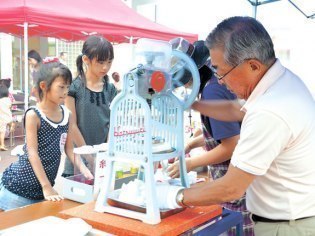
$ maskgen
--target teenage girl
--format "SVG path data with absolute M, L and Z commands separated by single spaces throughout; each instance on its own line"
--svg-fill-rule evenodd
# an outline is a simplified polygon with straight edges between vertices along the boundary
M 73 162 L 73 133 L 71 128 L 73 121 L 71 113 L 62 104 L 67 96 L 69 87 L 72 80 L 71 72 L 55 58 L 42 64 L 40 69 L 36 75 L 38 79 L 37 82 L 39 101 L 36 106 L 29 108 L 25 113 L 26 144 L 23 147 L 24 154 L 18 156 L 18 161 L 12 164 L 5 170 L 0 178 L 0 210 L 9 210 L 45 200 L 56 201 L 63 199 L 53 188 L 59 167 L 61 156 L 64 150 Z M 84 165 L 80 165 L 80 171 L 88 178 L 93 178 L 90 171 Z
M 107 74 L 111 67 L 114 57 L 113 47 L 112 44 L 101 36 L 90 36 L 84 43 L 82 50 L 82 54 L 78 56 L 76 63 L 77 64 L 78 76 L 71 84 L 68 96 L 65 103 L 68 109 L 72 112 L 75 123 L 76 133 L 76 138 L 75 142 L 76 146 L 89 145 L 95 145 L 107 142 L 107 138 L 110 124 L 110 104 L 117 93 L 115 86 L 110 82 Z M 66 159 L 64 172 L 62 176 L 67 177 L 73 175 L 73 164 Z

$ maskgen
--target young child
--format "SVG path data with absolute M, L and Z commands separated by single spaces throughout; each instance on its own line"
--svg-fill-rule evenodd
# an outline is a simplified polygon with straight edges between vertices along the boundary
M 14 96 L 10 90 L 11 82 L 11 78 L 2 78 L 4 79 L 0 79 L 0 85 L 5 85 L 8 89 L 9 91 L 8 96 L 12 104 L 16 101 L 15 100 Z M 18 118 L 16 115 L 12 115 L 12 122 L 10 123 L 10 127 L 7 127 L 6 135 L 7 134 L 15 130 L 15 122 L 17 122 Z M 17 105 L 12 105 L 11 107 L 11 111 L 17 110 L 18 109 Z
M 9 93 L 8 89 L 4 84 L 0 84 L 0 151 L 5 151 L 9 150 L 5 147 L 5 135 L 7 127 L 12 121 L 12 117 L 11 106 L 12 105 L 11 101 L 9 97 Z
M 10 165 L 3 173 L 2 178 L 0 178 L 0 209 L 4 210 L 8 210 L 45 200 L 56 201 L 63 199 L 53 188 L 59 167 L 62 152 L 65 150 L 68 156 L 73 162 L 73 133 L 71 128 L 73 120 L 70 112 L 62 104 L 67 96 L 69 87 L 72 80 L 71 72 L 67 67 L 63 65 L 55 58 L 43 62 L 39 71 L 36 75 L 38 79 L 37 85 L 39 98 L 37 105 L 28 109 L 25 114 L 26 143 L 23 148 L 24 154 L 18 156 L 18 161 Z M 88 178 L 93 178 L 91 172 L 82 164 L 80 171 Z
M 111 67 L 114 56 L 113 48 L 110 42 L 100 36 L 90 36 L 84 43 L 82 50 L 82 54 L 77 57 L 77 63 L 78 76 L 71 84 L 68 96 L 65 103 L 67 107 L 72 113 L 75 121 L 76 133 L 76 137 L 75 144 L 78 146 L 85 145 L 96 145 L 106 142 L 109 130 L 110 114 L 110 104 L 117 93 L 115 86 L 110 82 L 107 74 Z M 62 176 L 67 177 L 73 175 L 73 164 L 66 159 L 65 164 L 65 168 Z
M 4 79 L 0 79 L 0 85 L 2 85 L 2 84 L 6 86 L 7 87 L 9 91 L 8 96 L 12 103 L 16 101 L 15 100 L 14 95 L 10 92 L 11 82 L 12 81 L 11 78 L 2 78 Z M 17 106 L 15 105 L 11 107 L 12 110 L 16 110 L 17 108 Z

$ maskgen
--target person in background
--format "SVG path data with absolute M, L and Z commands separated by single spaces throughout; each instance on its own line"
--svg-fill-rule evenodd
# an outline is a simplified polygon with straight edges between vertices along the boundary
M 114 57 L 114 53 L 112 44 L 104 38 L 100 36 L 91 36 L 83 43 L 82 54 L 76 59 L 77 68 L 79 76 L 73 81 L 70 87 L 69 93 L 66 99 L 65 104 L 73 114 L 75 122 L 76 134 L 76 138 L 75 142 L 76 146 L 89 145 L 95 145 L 107 142 L 107 138 L 110 124 L 110 104 L 118 92 L 112 83 L 109 83 L 109 79 L 107 74 L 111 67 Z M 74 171 L 72 163 L 66 160 L 64 170 L 62 176 L 67 177 L 73 175 Z
M 36 77 L 34 76 L 35 74 L 39 69 L 42 62 L 42 58 L 39 53 L 35 50 L 30 50 L 28 53 L 28 60 L 30 68 L 30 92 L 31 100 L 37 101 L 39 100 L 38 97 L 36 85 L 37 85 Z
M 28 53 L 28 60 L 31 70 L 31 72 L 36 73 L 34 72 L 38 71 L 42 62 L 42 58 L 39 53 L 35 50 L 30 50 Z M 36 84 L 35 82 L 34 84 Z
M 14 95 L 10 92 L 11 82 L 12 81 L 11 78 L 5 78 L 0 80 L 0 84 L 2 84 L 6 86 L 8 88 L 9 92 L 9 96 L 8 96 L 11 102 L 12 105 L 15 101 Z M 10 127 L 9 128 L 10 132 L 15 130 L 15 122 L 19 121 L 17 120 L 17 116 L 16 115 L 12 115 L 12 121 L 14 121 L 10 123 Z M 11 106 L 11 111 L 16 110 L 18 109 L 16 104 Z
M 112 78 L 114 82 L 114 85 L 117 90 L 117 92 L 120 92 L 121 90 L 121 85 L 120 85 L 121 83 L 120 78 L 120 74 L 117 72 L 113 72 L 112 74 Z
M 59 167 L 61 156 L 64 150 L 73 162 L 74 157 L 73 152 L 73 121 L 71 113 L 62 105 L 67 95 L 72 78 L 70 70 L 56 59 L 48 61 L 41 65 L 40 70 L 36 73 L 38 93 L 40 99 L 36 106 L 30 107 L 25 113 L 26 144 L 23 147 L 23 154 L 19 155 L 17 162 L 13 163 L 5 170 L 0 178 L 0 210 L 9 210 L 38 202 L 43 200 L 56 201 L 63 199 L 53 188 Z M 83 165 L 78 166 L 86 178 L 93 178 L 92 173 Z
M 60 63 L 65 64 L 63 65 L 67 65 L 67 52 L 63 52 L 65 51 L 61 52 L 60 51 L 59 58 Z
M 210 52 L 213 72 L 220 82 L 241 99 L 246 100 L 242 108 L 245 113 L 241 128 L 240 139 L 233 153 L 228 171 L 222 178 L 191 189 L 185 189 L 174 186 L 162 186 L 158 189 L 159 207 L 174 208 L 184 206 L 198 206 L 216 204 L 237 199 L 246 192 L 246 206 L 251 213 L 254 224 L 254 231 L 256 236 L 276 235 L 280 236 L 303 235 L 315 235 L 315 134 L 315 102 L 310 92 L 300 78 L 282 65 L 280 60 L 276 58 L 272 41 L 270 36 L 262 24 L 253 18 L 237 16 L 222 21 L 207 37 L 206 44 Z M 192 107 L 202 113 L 210 108 L 206 105 L 195 102 Z
M 9 97 L 12 103 L 16 100 L 15 99 L 13 95 L 10 91 L 9 88 L 10 90 L 11 84 L 11 80 L 12 82 L 11 78 L 2 78 L 4 79 L 0 79 L 0 84 L 2 84 L 6 86 L 8 88 L 9 92 Z M 16 105 L 15 107 L 12 107 L 12 109 L 17 109 Z
M 212 179 L 215 180 L 225 175 L 229 166 L 231 157 L 239 138 L 241 123 L 239 122 L 225 122 L 201 115 L 202 133 L 188 141 L 185 146 L 185 154 L 189 153 L 192 149 L 200 147 L 205 147 L 206 151 L 186 159 L 186 167 L 188 172 L 197 168 L 209 165 L 210 174 Z M 225 101 L 232 101 L 236 100 L 236 96 L 225 87 L 220 85 L 217 78 L 213 74 L 209 67 L 209 52 L 203 40 L 198 40 L 191 45 L 194 49 L 191 56 L 198 67 L 200 76 L 200 87 L 199 94 L 201 100 L 214 101 L 220 100 Z M 246 209 L 245 194 L 241 198 L 231 202 L 227 202 L 220 204 L 224 207 L 230 210 L 239 211 L 243 213 L 243 234 L 246 236 L 250 236 L 254 235 L 253 230 L 253 222 L 251 221 L 250 214 Z M 179 167 L 179 160 L 167 168 L 168 175 L 172 178 L 179 177 L 180 172 Z M 235 227 L 228 231 L 228 235 L 236 235 L 236 230 Z
M 7 126 L 11 124 L 12 120 L 12 116 L 11 107 L 12 104 L 11 101 L 9 97 L 9 93 L 8 89 L 4 84 L 0 84 L 0 151 L 6 151 L 8 150 L 6 146 L 5 145 L 5 136 L 7 128 Z

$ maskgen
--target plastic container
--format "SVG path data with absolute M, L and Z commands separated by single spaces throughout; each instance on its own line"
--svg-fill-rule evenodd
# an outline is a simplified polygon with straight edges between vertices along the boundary
M 104 173 L 106 165 L 105 158 L 107 151 L 107 145 L 103 144 L 104 145 L 90 146 L 85 146 L 78 148 L 74 148 L 74 163 L 75 161 L 74 170 L 74 176 L 71 176 L 64 179 L 63 188 L 63 195 L 64 197 L 78 202 L 85 203 L 92 201 L 96 199 L 99 192 L 100 186 L 104 179 Z M 90 171 L 94 177 L 94 179 L 86 178 L 80 171 L 80 166 L 85 165 Z
M 172 55 L 172 46 L 168 42 L 150 39 L 143 38 L 138 40 L 136 50 L 136 62 L 137 64 L 148 65 L 155 67 L 156 69 L 169 70 L 170 68 L 171 63 L 170 63 Z

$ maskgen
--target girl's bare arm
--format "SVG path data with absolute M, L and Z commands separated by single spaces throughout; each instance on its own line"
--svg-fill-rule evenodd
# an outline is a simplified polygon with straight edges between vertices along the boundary
M 74 145 L 73 145 L 76 133 L 74 132 L 75 130 L 76 123 L 74 122 L 74 118 L 70 111 L 69 124 L 69 126 L 66 143 L 65 146 L 65 151 L 67 155 L 67 156 L 73 164 L 77 166 L 77 167 L 84 176 L 89 179 L 93 179 L 94 178 L 92 174 L 82 161 L 78 162 L 79 161 L 75 162 L 74 159 L 74 152 L 73 154 Z
M 69 96 L 66 97 L 65 103 L 66 107 L 70 110 L 72 118 L 72 125 L 71 132 L 73 133 L 73 137 L 72 139 L 75 144 L 79 147 L 85 145 L 86 145 L 86 143 L 77 125 L 76 109 L 75 104 L 75 100 L 73 97 Z

